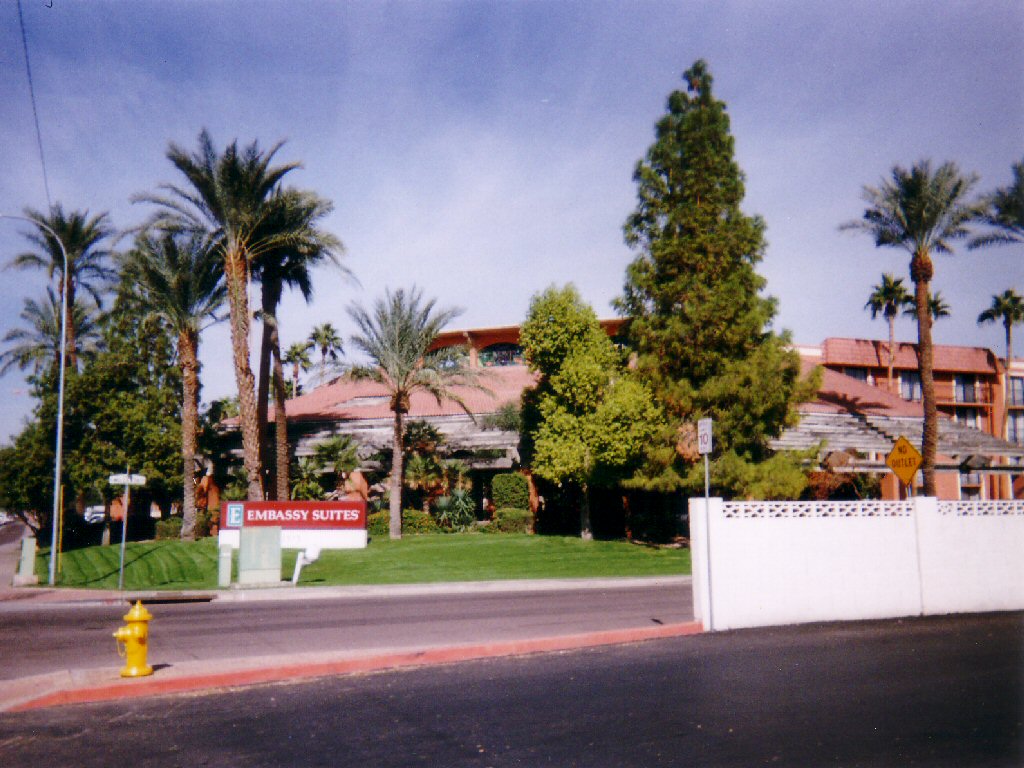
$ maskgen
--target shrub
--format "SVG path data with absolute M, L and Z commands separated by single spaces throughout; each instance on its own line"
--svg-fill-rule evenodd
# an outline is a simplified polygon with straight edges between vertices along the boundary
M 454 490 L 450 496 L 440 497 L 435 503 L 435 510 L 438 525 L 444 529 L 461 532 L 474 527 L 476 520 L 473 500 L 470 494 L 463 490 Z
M 528 509 L 506 507 L 497 509 L 490 524 L 484 530 L 489 533 L 530 533 L 533 521 L 532 514 Z
M 419 510 L 407 509 L 402 512 L 403 534 L 434 533 L 438 531 L 437 525 L 432 517 Z M 367 531 L 370 536 L 386 537 L 390 535 L 389 524 L 389 510 L 385 509 L 367 516 Z
M 214 525 L 218 524 L 219 520 L 219 507 L 210 509 L 197 509 L 194 531 L 194 535 L 196 539 L 202 538 L 210 536 Z
M 183 521 L 181 517 L 171 517 L 166 519 L 162 519 L 156 522 L 155 529 L 155 536 L 156 540 L 172 540 L 180 538 Z
M 529 509 L 529 488 L 526 478 L 518 473 L 504 473 L 495 475 L 492 480 L 492 501 L 496 509 L 508 508 Z

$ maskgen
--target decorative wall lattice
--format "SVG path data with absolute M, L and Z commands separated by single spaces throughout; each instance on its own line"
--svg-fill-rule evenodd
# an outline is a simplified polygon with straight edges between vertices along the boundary
M 856 517 L 910 517 L 913 507 L 911 501 L 831 501 L 825 502 L 803 501 L 756 501 L 752 502 L 723 502 L 723 515 L 728 518 L 833 518 Z
M 723 517 L 739 519 L 871 517 L 887 518 L 912 516 L 913 501 L 831 501 L 825 502 L 803 501 L 779 501 L 723 502 Z M 938 501 L 937 506 L 940 514 L 964 517 L 1024 516 L 1024 500 L 994 501 L 977 501 Z
M 960 516 L 1017 516 L 1024 515 L 1024 500 L 973 500 L 969 501 L 938 501 L 938 510 L 940 514 Z

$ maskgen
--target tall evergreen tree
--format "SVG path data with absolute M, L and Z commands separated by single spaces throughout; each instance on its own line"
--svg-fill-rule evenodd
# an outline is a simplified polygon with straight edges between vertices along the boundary
M 733 140 L 724 103 L 714 98 L 711 75 L 704 61 L 698 61 L 683 75 L 687 91 L 675 91 L 668 97 L 668 112 L 656 124 L 656 139 L 635 169 L 638 204 L 624 226 L 625 240 L 638 254 L 627 269 L 624 293 L 616 306 L 630 318 L 628 335 L 637 353 L 637 369 L 667 411 L 671 424 L 663 441 L 650 450 L 645 486 L 668 489 L 698 485 L 692 436 L 695 422 L 702 417 L 714 418 L 716 451 L 729 456 L 733 465 L 752 465 L 769 457 L 768 441 L 795 417 L 795 403 L 809 388 L 800 384 L 798 356 L 786 348 L 787 338 L 769 330 L 777 308 L 774 300 L 760 295 L 766 281 L 754 271 L 765 250 L 763 219 L 745 215 L 739 207 L 744 195 L 743 175 L 734 158 Z M 749 490 L 739 487 L 721 491 L 746 494 Z

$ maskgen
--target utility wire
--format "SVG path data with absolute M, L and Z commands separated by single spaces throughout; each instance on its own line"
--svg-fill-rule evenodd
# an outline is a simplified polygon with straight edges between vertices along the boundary
M 42 171 L 48 210 L 52 210 L 52 205 L 45 159 L 33 81 L 30 64 L 26 32 L 21 0 L 17 0 L 17 4 L 26 71 L 29 88 L 37 138 L 37 142 Z

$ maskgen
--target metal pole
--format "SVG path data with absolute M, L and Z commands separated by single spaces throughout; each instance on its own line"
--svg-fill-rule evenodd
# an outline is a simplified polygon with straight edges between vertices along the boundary
M 130 501 L 130 486 L 128 481 L 130 480 L 130 465 L 126 470 L 126 482 L 124 488 L 124 496 L 122 526 L 122 538 L 120 550 L 120 560 L 118 590 L 123 590 L 124 571 L 124 567 L 126 543 L 126 531 L 128 512 Z
M 17 219 L 26 221 L 50 233 L 61 249 L 63 260 L 63 283 L 61 309 L 61 330 L 58 399 L 55 470 L 54 475 L 51 546 L 49 569 L 49 586 L 55 585 L 56 571 L 57 533 L 59 523 L 58 508 L 59 503 L 60 481 L 62 470 L 64 391 L 65 381 L 66 339 L 67 334 L 66 321 L 67 316 L 68 256 L 64 245 L 57 233 L 49 226 L 35 219 L 18 215 L 0 214 L 0 218 Z
M 711 553 L 710 540 L 710 512 L 709 489 L 709 456 L 705 452 L 704 457 L 705 479 L 705 535 L 706 551 L 705 560 L 706 564 L 708 603 L 708 627 L 710 631 L 714 631 L 712 599 L 712 583 L 711 585 L 712 572 L 710 560 Z

